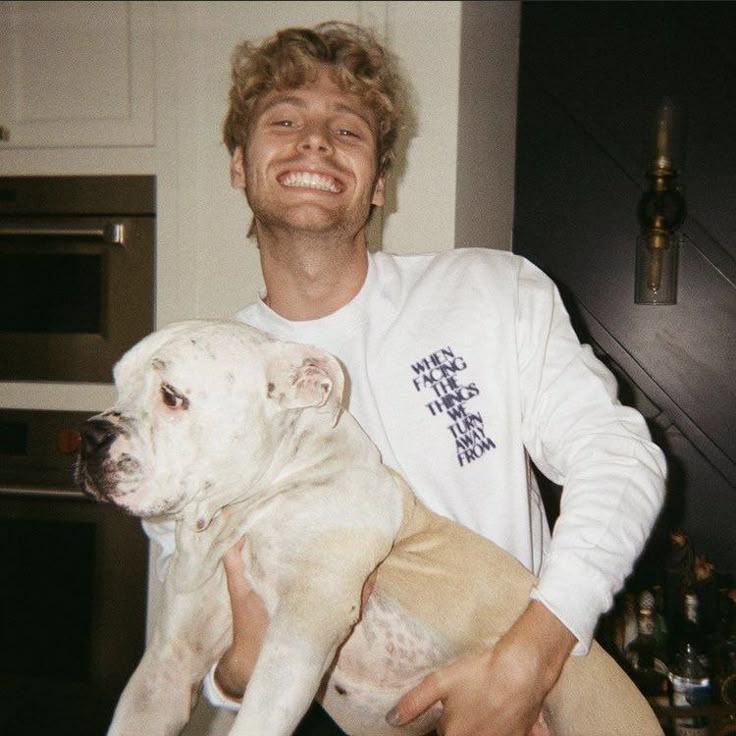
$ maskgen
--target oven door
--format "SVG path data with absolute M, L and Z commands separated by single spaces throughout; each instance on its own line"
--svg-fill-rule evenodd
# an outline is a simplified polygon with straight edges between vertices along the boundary
M 67 736 L 99 736 L 107 731 L 118 696 L 144 652 L 147 546 L 139 522 L 116 511 L 68 494 L 29 493 L 7 494 L 0 496 L 0 663 L 0 733 L 16 736 Z
M 117 698 L 143 654 L 145 635 L 148 545 L 139 520 L 125 515 L 115 508 L 90 501 L 72 487 L 72 468 L 75 452 L 74 429 L 87 415 L 76 413 L 0 410 L 0 734 L 11 736 L 99 736 L 107 731 Z
M 111 382 L 113 366 L 122 353 L 153 329 L 154 279 L 154 217 L 61 217 L 47 218 L 14 216 L 0 220 L 0 380 L 35 380 Z

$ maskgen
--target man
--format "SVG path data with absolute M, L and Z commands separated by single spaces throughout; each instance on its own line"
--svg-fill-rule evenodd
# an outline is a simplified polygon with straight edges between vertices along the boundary
M 437 671 L 404 697 L 386 717 L 395 725 L 408 721 L 441 699 L 445 707 L 440 729 L 446 736 L 527 736 L 543 732 L 537 722 L 541 706 L 568 656 L 587 651 L 598 616 L 607 609 L 644 545 L 663 500 L 664 460 L 650 439 L 641 415 L 617 403 L 612 375 L 577 341 L 554 285 L 532 265 L 510 253 L 487 250 L 455 250 L 431 256 L 401 257 L 367 253 L 366 227 L 372 208 L 381 205 L 404 103 L 391 55 L 362 29 L 335 23 L 307 29 L 287 29 L 258 47 L 243 43 L 236 51 L 225 139 L 230 151 L 232 184 L 244 190 L 252 212 L 266 288 L 260 300 L 239 313 L 238 318 L 284 339 L 316 344 L 341 358 L 348 372 L 349 408 L 381 450 L 386 463 L 400 471 L 427 505 L 498 542 L 540 577 L 526 610 L 493 650 L 466 656 Z M 235 640 L 205 687 L 215 703 L 241 696 L 268 621 L 263 606 L 244 582 L 236 549 L 225 557 L 233 608 Z M 551 539 L 527 458 L 564 489 L 561 511 Z M 318 722 L 299 732 L 332 733 Z

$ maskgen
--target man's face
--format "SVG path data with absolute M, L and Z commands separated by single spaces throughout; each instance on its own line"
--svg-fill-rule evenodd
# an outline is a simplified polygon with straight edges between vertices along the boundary
M 338 233 L 352 238 L 366 225 L 371 204 L 382 205 L 384 200 L 384 180 L 378 173 L 376 144 L 377 124 L 374 115 L 359 96 L 344 92 L 333 81 L 329 71 L 325 68 L 315 82 L 296 89 L 271 91 L 263 95 L 256 105 L 245 151 L 236 148 L 231 167 L 233 185 L 244 189 L 258 226 L 314 233 Z

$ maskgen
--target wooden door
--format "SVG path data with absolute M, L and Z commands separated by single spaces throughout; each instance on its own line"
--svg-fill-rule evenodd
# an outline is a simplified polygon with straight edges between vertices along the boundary
M 541 266 L 558 284 L 583 339 L 591 341 L 620 376 L 623 396 L 642 410 L 670 460 L 669 495 L 663 527 L 681 524 L 692 535 L 697 546 L 723 568 L 736 569 L 736 550 L 733 543 L 736 526 L 736 284 L 736 3 L 702 2 L 528 2 L 522 8 L 514 236 L 514 250 Z M 653 115 L 663 96 L 674 96 L 686 122 L 684 167 L 680 178 L 689 211 L 682 230 L 678 299 L 675 306 L 643 306 L 634 304 L 634 254 L 638 231 L 637 204 L 647 185 L 645 175 Z

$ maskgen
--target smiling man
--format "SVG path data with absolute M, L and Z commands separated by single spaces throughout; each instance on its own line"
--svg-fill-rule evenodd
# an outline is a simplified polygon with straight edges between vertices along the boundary
M 524 613 L 493 649 L 465 656 L 426 678 L 386 715 L 391 724 L 402 724 L 441 700 L 444 706 L 440 730 L 448 736 L 525 736 L 542 733 L 538 721 L 541 706 L 569 655 L 587 652 L 599 615 L 607 610 L 646 541 L 663 501 L 665 464 L 640 415 L 618 403 L 613 376 L 576 338 L 554 284 L 527 261 L 503 250 L 459 249 L 436 254 L 401 257 L 367 251 L 366 228 L 372 207 L 381 206 L 406 99 L 393 56 L 362 28 L 329 22 L 312 29 L 288 28 L 257 46 L 246 42 L 236 49 L 225 140 L 231 155 L 231 183 L 244 191 L 252 211 L 266 288 L 258 301 L 242 310 L 237 318 L 283 339 L 314 344 L 336 355 L 345 366 L 350 388 L 348 407 L 380 449 L 385 462 L 399 470 L 425 504 L 495 541 L 540 577 Z M 225 556 L 234 617 L 234 643 L 205 683 L 212 702 L 237 705 L 269 619 L 263 605 L 245 584 L 237 548 Z M 561 513 L 551 536 L 528 459 L 564 488 Z M 297 733 L 341 733 L 317 709 Z
M 376 114 L 358 94 L 346 94 L 334 80 L 329 66 L 320 64 L 301 88 L 286 90 L 274 89 L 262 95 L 255 104 L 245 142 L 233 148 L 231 167 L 232 185 L 244 189 L 253 214 L 265 281 L 270 284 L 265 303 L 284 318 L 296 320 L 315 319 L 338 309 L 356 294 L 366 277 L 367 259 L 365 228 L 371 208 L 384 202 L 384 178 L 376 154 Z

